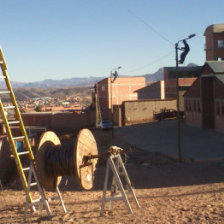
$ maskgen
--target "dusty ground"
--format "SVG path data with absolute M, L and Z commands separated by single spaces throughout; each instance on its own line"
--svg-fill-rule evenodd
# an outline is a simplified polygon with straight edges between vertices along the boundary
M 173 160 L 158 153 L 149 153 L 132 146 L 117 138 L 111 140 L 109 132 L 96 132 L 95 135 L 98 142 L 100 151 L 104 151 L 108 145 L 118 145 L 124 148 L 132 147 L 133 151 L 129 156 L 126 166 L 130 179 L 136 190 L 136 194 L 141 208 L 136 208 L 134 201 L 129 197 L 134 214 L 129 214 L 122 200 L 115 202 L 113 211 L 109 211 L 107 203 L 104 216 L 100 216 L 101 203 L 105 169 L 105 165 L 103 162 L 97 169 L 95 186 L 93 190 L 89 191 L 84 191 L 79 188 L 78 184 L 74 178 L 68 178 L 68 184 L 63 180 L 61 186 L 61 190 L 68 213 L 64 215 L 62 208 L 57 200 L 51 201 L 50 203 L 53 214 L 52 219 L 47 219 L 45 210 L 41 214 L 29 212 L 27 216 L 27 223 L 123 223 L 159 223 L 163 224 L 170 223 L 224 223 L 224 207 L 223 203 L 224 193 L 224 161 L 220 160 L 213 161 L 185 163 L 180 164 Z M 18 181 L 4 186 L 4 190 L 0 190 L 0 223 L 23 223 L 23 218 L 25 194 L 20 188 Z M 48 197 L 56 194 L 55 193 L 47 192 Z

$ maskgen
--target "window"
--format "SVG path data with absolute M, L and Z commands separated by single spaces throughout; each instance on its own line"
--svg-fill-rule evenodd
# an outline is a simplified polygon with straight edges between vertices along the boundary
M 102 91 L 105 91 L 105 86 L 102 86 Z
M 224 48 L 224 40 L 218 40 L 218 48 Z

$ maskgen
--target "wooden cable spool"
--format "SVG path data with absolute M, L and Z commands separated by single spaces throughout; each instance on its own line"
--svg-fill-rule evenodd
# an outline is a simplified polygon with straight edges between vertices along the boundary
M 36 165 L 38 177 L 41 184 L 45 189 L 50 191 L 55 189 L 59 184 L 61 180 L 61 175 L 74 175 L 77 177 L 80 184 L 82 188 L 88 190 L 93 187 L 94 174 L 96 167 L 97 162 L 97 158 L 91 159 L 86 160 L 86 157 L 90 157 L 92 155 L 98 155 L 97 145 L 94 137 L 91 131 L 87 129 L 82 129 L 78 134 L 75 144 L 72 146 L 65 145 L 61 143 L 59 139 L 55 133 L 51 131 L 46 132 L 41 136 L 36 156 Z
M 10 144 L 7 138 L 7 136 L 1 136 L 0 139 L 0 180 L 2 184 L 6 184 L 13 180 L 15 177 L 17 173 L 17 172 L 14 160 L 10 157 L 11 155 L 10 148 Z

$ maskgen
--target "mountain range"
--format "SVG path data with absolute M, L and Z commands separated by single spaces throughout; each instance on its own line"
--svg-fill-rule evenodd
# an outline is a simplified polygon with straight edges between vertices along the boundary
M 47 79 L 42 81 L 34 82 L 21 82 L 11 81 L 12 87 L 15 88 L 37 88 L 44 89 L 64 87 L 68 87 L 85 86 L 92 86 L 97 82 L 107 77 L 86 77 L 80 78 L 82 77 L 76 77 L 78 78 L 63 79 L 59 80 Z M 155 82 L 163 79 L 164 75 L 163 74 L 163 68 L 159 68 L 155 73 L 149 74 L 139 75 L 141 76 L 145 76 L 146 78 L 146 82 L 149 83 Z M 4 83 L 0 81 L 0 88 L 4 88 Z M 186 66 L 198 66 L 192 63 L 191 63 Z M 122 77 L 130 77 L 128 76 L 119 76 Z

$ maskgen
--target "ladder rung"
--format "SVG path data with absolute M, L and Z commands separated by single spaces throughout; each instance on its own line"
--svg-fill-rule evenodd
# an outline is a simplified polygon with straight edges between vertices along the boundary
M 14 106 L 4 106 L 3 109 L 14 109 L 16 107 Z
M 0 91 L 0 94 L 9 94 L 11 92 L 9 91 Z
M 12 124 L 19 124 L 21 122 L 19 121 L 10 121 L 7 123 L 11 125 Z
M 30 167 L 25 167 L 27 168 L 23 168 L 23 171 L 29 171 L 30 169 Z
M 41 198 L 33 200 L 32 201 L 31 205 L 32 204 L 37 203 L 41 201 Z
M 13 137 L 13 140 L 20 140 L 25 138 L 25 136 L 20 136 L 16 137 Z
M 31 188 L 32 187 L 37 185 L 37 183 L 35 181 L 34 183 L 30 183 Z
M 25 151 L 23 152 L 19 152 L 18 154 L 19 156 L 29 154 L 29 151 Z
M 29 154 L 29 151 L 23 151 L 25 152 L 21 152 L 17 153 L 19 156 Z

